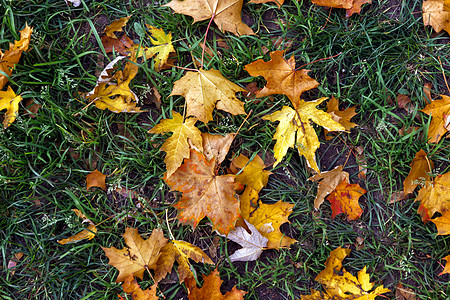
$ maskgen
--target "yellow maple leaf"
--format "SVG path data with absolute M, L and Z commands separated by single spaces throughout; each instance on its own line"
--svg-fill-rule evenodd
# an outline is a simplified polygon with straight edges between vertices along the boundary
M 423 11 L 423 21 L 425 26 L 431 25 L 436 32 L 440 32 L 441 30 L 445 30 L 450 34 L 450 0 L 430 0 L 428 1 L 423 1 L 422 9 Z
M 320 173 L 315 158 L 315 151 L 319 148 L 320 144 L 316 132 L 309 122 L 312 121 L 330 131 L 345 131 L 345 127 L 332 119 L 331 115 L 315 107 L 329 98 L 321 98 L 313 101 L 306 102 L 301 99 L 296 110 L 289 107 L 285 106 L 279 111 L 263 117 L 264 120 L 268 120 L 273 122 L 280 121 L 273 139 L 277 140 L 274 149 L 274 155 L 276 159 L 275 166 L 280 162 L 286 154 L 288 149 L 296 147 L 300 155 L 305 156 L 309 167 Z
M 322 284 L 327 294 L 323 295 L 319 292 L 312 290 L 312 295 L 300 297 L 302 300 L 317 299 L 334 299 L 338 300 L 343 299 L 366 300 L 374 300 L 375 297 L 390 291 L 389 289 L 379 286 L 374 290 L 372 291 L 374 284 L 370 282 L 370 277 L 366 271 L 366 267 L 359 271 L 356 277 L 342 268 L 342 260 L 349 254 L 351 250 L 339 247 L 331 252 L 325 263 L 325 269 L 319 273 L 315 280 Z M 319 298 L 313 298 L 319 296 L 323 296 Z
M 240 198 L 240 206 L 242 217 L 254 226 L 260 232 L 262 236 L 268 239 L 268 242 L 266 248 L 271 249 L 278 249 L 284 247 L 288 247 L 297 241 L 284 235 L 280 230 L 281 225 L 289 221 L 288 218 L 292 212 L 294 204 L 283 202 L 281 200 L 273 204 L 268 204 L 260 203 L 256 209 L 255 207 L 258 201 L 258 192 L 250 187 L 247 187 Z
M 102 72 L 93 90 L 86 94 L 90 101 L 94 101 L 96 107 L 103 110 L 108 109 L 113 112 L 117 113 L 122 112 L 141 112 L 140 108 L 136 107 L 138 100 L 138 98 L 135 93 L 131 91 L 129 85 L 131 81 L 136 75 L 138 71 L 138 66 L 132 62 L 127 62 L 123 71 L 117 70 L 112 76 L 111 74 L 114 65 L 119 61 L 125 58 L 125 56 L 119 56 L 108 64 Z
M 233 159 L 232 164 L 236 167 L 243 170 L 238 174 L 236 176 L 236 180 L 242 184 L 250 186 L 258 192 L 267 185 L 269 176 L 273 173 L 272 172 L 265 170 L 266 166 L 260 156 L 256 155 L 251 161 L 245 156 L 241 154 L 237 157 Z
M 442 99 L 438 100 L 434 100 L 423 109 L 421 111 L 427 114 L 433 116 L 428 130 L 428 143 L 438 143 L 444 134 L 448 132 L 445 122 L 444 117 L 446 115 L 450 115 L 450 96 L 441 95 Z
M 5 129 L 10 126 L 10 124 L 14 122 L 18 113 L 19 108 L 19 104 L 22 99 L 21 95 L 16 95 L 13 90 L 9 85 L 7 91 L 0 91 L 0 111 L 6 109 L 6 111 L 2 124 Z
M 202 136 L 200 130 L 195 127 L 197 120 L 196 118 L 186 118 L 183 123 L 183 117 L 178 113 L 172 110 L 172 119 L 164 119 L 158 124 L 148 131 L 148 133 L 154 133 L 173 132 L 172 136 L 165 141 L 160 150 L 166 152 L 165 162 L 167 171 L 166 176 L 169 177 L 174 173 L 183 162 L 183 158 L 189 158 L 190 154 L 190 149 L 188 139 L 198 148 L 202 150 Z
M 97 232 L 97 231 L 96 227 L 93 222 L 84 215 L 81 211 L 77 209 L 73 209 L 72 211 L 80 218 L 84 221 L 82 223 L 87 222 L 90 224 L 87 228 L 75 235 L 65 239 L 59 240 L 57 242 L 62 245 L 64 245 L 70 243 L 76 243 L 83 240 L 90 240 L 94 238 Z
M 128 227 L 123 235 L 127 247 L 120 250 L 114 247 L 107 248 L 102 246 L 102 248 L 109 259 L 109 264 L 119 270 L 119 274 L 115 282 L 122 282 L 131 274 L 142 279 L 144 274 L 145 270 L 156 268 L 158 259 L 161 254 L 160 249 L 166 245 L 168 240 L 165 238 L 161 229 L 154 229 L 150 237 L 145 241 L 139 234 L 137 229 Z
M 0 91 L 8 81 L 10 76 L 11 76 L 15 65 L 19 62 L 22 52 L 28 50 L 30 40 L 33 29 L 26 24 L 24 29 L 20 31 L 20 40 L 14 42 L 14 44 L 10 43 L 9 49 L 4 52 L 0 51 Z M 5 76 L 3 73 L 7 74 L 9 76 Z
M 239 36 L 242 35 L 253 35 L 254 33 L 252 29 L 242 22 L 241 17 L 241 13 L 243 2 L 243 0 L 186 0 L 182 1 L 178 0 L 172 0 L 171 2 L 165 5 L 173 9 L 177 13 L 188 15 L 194 18 L 194 23 L 200 21 L 211 19 L 213 17 L 214 22 L 222 32 L 229 31 Z
M 420 189 L 417 197 L 415 201 L 421 201 L 418 212 L 422 217 L 422 221 L 426 222 L 430 220 L 436 212 L 443 214 L 450 210 L 450 201 L 448 201 L 450 196 L 450 172 L 437 176 L 433 181 L 426 181 L 425 186 Z
M 147 24 L 146 25 L 150 32 L 151 36 L 149 36 L 150 41 L 155 46 L 151 47 L 143 47 L 140 45 L 134 45 L 131 51 L 131 57 L 141 57 L 145 55 L 145 59 L 149 59 L 154 56 L 154 65 L 155 69 L 159 70 L 165 63 L 166 65 L 170 52 L 176 52 L 172 44 L 172 33 L 165 34 L 163 30 Z
M 157 292 L 156 287 L 157 289 L 157 285 L 156 283 L 149 288 L 151 289 L 142 290 L 138 283 L 137 282 L 134 278 L 133 274 L 130 274 L 124 281 L 122 285 L 122 288 L 124 292 L 130 294 L 133 300 L 158 300 L 159 298 L 156 294 Z
M 180 282 L 182 282 L 188 277 L 192 277 L 194 276 L 190 268 L 191 264 L 189 263 L 189 259 L 191 259 L 198 263 L 202 262 L 203 263 L 214 264 L 212 260 L 199 248 L 185 241 L 181 241 L 173 240 L 166 244 L 161 250 L 161 254 L 158 260 L 155 275 L 155 281 L 158 282 L 166 276 L 172 269 L 175 259 L 178 263 L 178 269 L 177 269 Z
M 171 95 L 180 95 L 186 97 L 187 113 L 188 116 L 194 116 L 206 124 L 208 122 L 212 120 L 212 112 L 215 106 L 218 109 L 228 112 L 234 115 L 241 114 L 245 114 L 244 108 L 244 104 L 236 98 L 235 93 L 241 91 L 245 91 L 244 89 L 226 79 L 217 69 L 205 70 L 201 69 L 196 72 L 190 71 L 186 73 L 183 77 L 175 82 Z

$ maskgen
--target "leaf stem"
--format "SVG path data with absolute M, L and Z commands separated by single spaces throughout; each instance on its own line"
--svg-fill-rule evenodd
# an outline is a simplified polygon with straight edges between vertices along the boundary
M 210 27 L 213 20 L 216 15 L 217 14 L 213 13 L 207 27 L 203 44 L 202 49 L 201 67 L 201 69 L 203 69 L 204 61 L 204 56 L 206 44 L 207 35 Z
M 330 59 L 338 56 L 342 54 L 342 52 L 339 52 L 338 54 L 328 57 L 319 59 L 306 64 L 299 66 L 301 67 L 296 68 L 296 70 L 298 70 L 306 66 L 314 63 L 317 62 L 324 60 Z

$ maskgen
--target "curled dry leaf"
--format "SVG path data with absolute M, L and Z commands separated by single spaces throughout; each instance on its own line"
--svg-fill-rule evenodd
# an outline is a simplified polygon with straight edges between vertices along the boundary
M 450 114 L 450 96 L 441 95 L 442 99 L 433 101 L 429 104 L 423 109 L 421 111 L 427 114 L 433 116 L 428 130 L 428 143 L 438 143 L 443 136 L 448 132 L 446 121 L 444 118 L 445 116 Z
M 299 96 L 304 92 L 316 88 L 319 84 L 318 82 L 307 75 L 309 71 L 304 69 L 296 70 L 295 64 L 296 66 L 294 55 L 288 60 L 283 59 L 284 51 L 275 51 L 270 53 L 271 59 L 268 63 L 261 59 L 258 60 L 246 65 L 244 69 L 252 76 L 263 76 L 267 81 L 267 82 L 264 88 L 256 93 L 256 97 L 262 97 L 274 94 L 282 94 L 288 96 L 295 109 L 302 103 Z
M 113 112 L 117 113 L 122 112 L 141 112 L 140 108 L 136 106 L 138 102 L 138 98 L 134 92 L 130 89 L 129 85 L 131 81 L 136 75 L 138 71 L 138 66 L 132 62 L 127 62 L 123 71 L 118 70 L 112 75 L 114 65 L 119 61 L 125 58 L 125 56 L 119 56 L 109 63 L 101 73 L 96 85 L 93 90 L 86 94 L 86 97 L 92 102 L 93 100 L 96 107 L 103 110 L 108 109 Z
M 350 121 L 350 119 L 356 115 L 357 115 L 356 111 L 356 107 L 351 107 L 346 109 L 342 111 L 339 110 L 339 101 L 333 96 L 327 104 L 327 113 L 328 113 L 332 116 L 333 120 L 343 125 L 347 131 L 359 125 Z M 330 132 L 326 129 L 324 129 L 325 137 L 326 140 L 329 140 L 333 138 L 333 136 L 327 134 Z
M 349 182 L 349 173 L 342 170 L 344 169 L 342 165 L 334 168 L 333 170 L 319 173 L 308 179 L 315 181 L 319 183 L 317 190 L 317 194 L 315 199 L 314 204 L 315 209 L 319 209 L 320 205 L 324 202 L 326 196 L 333 192 L 340 183 L 345 179 Z
M 28 49 L 31 36 L 33 29 L 26 24 L 24 29 L 20 31 L 20 40 L 13 43 L 15 44 L 10 43 L 9 49 L 4 52 L 0 51 L 0 91 L 5 85 L 9 79 L 12 74 L 14 67 L 19 61 L 23 51 L 27 51 Z M 8 76 L 3 75 L 7 74 Z
M 419 184 L 423 184 L 430 179 L 430 174 L 434 168 L 434 162 L 427 157 L 427 153 L 422 149 L 416 153 L 414 158 L 411 164 L 411 170 L 406 178 L 403 183 L 404 188 L 403 190 L 405 194 L 412 193 Z
M 63 245 L 72 243 L 76 243 L 83 240 L 90 240 L 94 238 L 97 233 L 97 229 L 93 222 L 84 215 L 81 211 L 77 209 L 73 209 L 72 211 L 80 218 L 83 220 L 83 223 L 86 222 L 90 224 L 87 228 L 77 234 L 66 239 L 61 240 L 57 241 L 59 244 Z
M 211 272 L 208 276 L 203 275 L 203 285 L 200 289 L 197 286 L 194 278 L 189 278 L 185 281 L 188 291 L 188 300 L 210 300 L 212 299 L 217 300 L 243 300 L 244 296 L 247 292 L 238 289 L 234 286 L 230 292 L 228 292 L 224 295 L 220 292 L 220 287 L 223 281 L 220 279 L 220 275 L 216 268 L 215 270 Z
M 273 204 L 267 204 L 261 203 L 257 206 L 258 198 L 258 192 L 250 187 L 247 187 L 241 197 L 241 201 L 240 205 L 242 217 L 254 226 L 260 232 L 262 236 L 268 239 L 267 248 L 270 249 L 277 249 L 287 247 L 296 242 L 296 240 L 288 237 L 281 232 L 280 228 L 282 224 L 289 222 L 288 217 L 292 212 L 294 204 L 279 201 Z
M 156 295 L 157 291 L 156 288 L 157 288 L 157 284 L 152 285 L 150 289 L 142 290 L 138 283 L 137 282 L 134 278 L 133 274 L 130 274 L 124 281 L 122 285 L 122 288 L 124 292 L 130 294 L 133 300 L 157 300 L 160 298 Z
M 230 257 L 230 261 L 252 261 L 257 260 L 267 245 L 268 239 L 262 236 L 260 232 L 251 224 L 246 220 L 244 220 L 247 226 L 251 233 L 250 235 L 244 227 L 238 227 L 234 230 L 229 232 L 226 236 L 229 239 L 237 243 L 243 247 L 233 253 Z
M 201 69 L 196 72 L 189 71 L 180 79 L 175 82 L 170 96 L 179 95 L 186 97 L 187 113 L 188 116 L 194 116 L 206 124 L 213 119 L 212 114 L 214 107 L 221 110 L 228 112 L 234 115 L 245 114 L 244 107 L 244 103 L 238 100 L 235 95 L 236 92 L 245 91 L 244 89 L 228 80 L 217 70 L 205 70 Z
M 98 187 L 105 191 L 106 191 L 106 185 L 105 181 L 107 176 L 96 169 L 87 175 L 86 180 L 86 187 L 88 191 L 91 187 Z
M 331 202 L 332 214 L 332 218 L 334 218 L 339 214 L 344 213 L 348 220 L 356 220 L 362 215 L 363 211 L 359 205 L 358 201 L 361 196 L 367 192 L 363 189 L 357 184 L 349 184 L 345 178 L 327 198 Z
M 374 284 L 370 282 L 370 277 L 366 271 L 366 267 L 359 271 L 356 277 L 342 268 L 342 261 L 352 250 L 339 247 L 331 252 L 325 263 L 325 269 L 319 273 L 315 280 L 322 284 L 326 292 L 323 294 L 318 291 L 312 290 L 311 295 L 305 296 L 301 296 L 301 300 L 313 300 L 322 299 L 326 300 L 339 299 L 358 299 L 375 300 L 375 297 L 390 291 L 389 289 L 379 286 L 373 290 Z
M 440 32 L 442 30 L 446 30 L 450 35 L 450 2 L 443 0 L 429 0 L 427 1 L 423 1 L 422 9 L 423 11 L 423 21 L 425 26 L 429 25 L 433 27 L 436 32 Z
M 121 282 L 131 275 L 142 279 L 146 269 L 156 269 L 158 260 L 161 254 L 160 250 L 166 245 L 168 240 L 165 238 L 161 229 L 154 229 L 149 239 L 145 240 L 139 235 L 138 230 L 128 227 L 123 235 L 127 247 L 120 250 L 114 247 L 109 248 L 103 247 L 102 248 L 109 259 L 109 264 L 119 270 L 119 274 L 115 282 Z
M 238 36 L 245 35 L 253 35 L 254 33 L 252 29 L 242 22 L 241 17 L 241 13 L 243 2 L 243 0 L 187 0 L 183 1 L 177 0 L 172 0 L 171 2 L 165 5 L 173 9 L 177 13 L 188 15 L 194 18 L 194 23 L 197 22 L 210 19 L 214 17 L 213 21 L 222 32 L 228 31 Z
M 22 258 L 24 254 L 21 252 L 17 252 L 19 253 L 14 254 L 14 256 L 10 259 L 8 263 L 7 268 L 10 272 L 10 273 L 12 277 L 15 273 L 17 264 L 21 258 Z
M 178 113 L 172 110 L 172 119 L 164 119 L 158 124 L 148 131 L 148 133 L 155 133 L 157 134 L 167 132 L 173 132 L 172 136 L 165 141 L 160 150 L 166 152 L 165 162 L 167 171 L 165 176 L 170 177 L 179 168 L 185 158 L 189 158 L 190 152 L 189 141 L 197 148 L 202 149 L 202 136 L 200 130 L 195 127 L 197 120 L 196 118 L 187 118 L 183 121 L 183 117 Z
M 155 275 L 155 281 L 158 282 L 166 276 L 172 269 L 175 259 L 178 263 L 178 269 L 177 269 L 180 282 L 183 282 L 188 277 L 192 277 L 194 276 L 191 270 L 191 265 L 188 260 L 191 259 L 198 263 L 203 263 L 214 264 L 212 260 L 199 248 L 187 242 L 174 240 L 167 243 L 161 250 L 161 254 L 158 260 Z
M 19 104 L 22 99 L 21 95 L 16 95 L 13 90 L 9 85 L 7 91 L 0 91 L 0 111 L 6 109 L 6 112 L 2 123 L 4 128 L 5 129 L 11 125 L 15 120 L 18 113 L 19 108 Z M 0 77 L 2 76 L 0 73 Z
M 320 145 L 316 132 L 310 123 L 311 121 L 331 131 L 345 131 L 345 127 L 333 120 L 330 114 L 316 108 L 320 104 L 328 98 L 321 98 L 314 101 L 307 102 L 300 100 L 296 110 L 285 105 L 281 110 L 265 116 L 261 119 L 274 122 L 280 121 L 273 139 L 277 140 L 274 149 L 274 155 L 276 159 L 275 166 L 280 162 L 286 154 L 288 149 L 296 147 L 300 155 L 305 156 L 308 166 L 315 170 L 316 172 L 320 172 L 315 159 L 315 153 Z
M 236 167 L 243 170 L 236 176 L 236 180 L 242 184 L 248 186 L 252 188 L 258 192 L 267 185 L 269 176 L 273 173 L 264 169 L 267 167 L 259 155 L 253 156 L 255 157 L 251 160 L 242 154 L 232 160 L 232 164 Z
M 195 228 L 199 221 L 206 216 L 209 217 L 215 230 L 222 234 L 226 234 L 234 228 L 234 224 L 240 216 L 238 197 L 235 190 L 242 186 L 235 181 L 235 175 L 226 175 L 218 176 L 216 172 L 216 165 L 215 160 L 206 160 L 203 154 L 199 153 L 195 150 L 191 150 L 189 159 L 185 159 L 184 164 L 175 171 L 171 177 L 167 177 L 167 173 L 163 178 L 172 190 L 176 190 L 182 192 L 182 198 L 174 206 L 178 212 L 177 218 L 184 224 L 189 224 Z

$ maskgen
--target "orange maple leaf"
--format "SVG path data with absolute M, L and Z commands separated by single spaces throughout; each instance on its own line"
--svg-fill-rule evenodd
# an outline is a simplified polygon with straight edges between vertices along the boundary
M 347 183 L 347 179 L 344 179 L 336 188 L 327 198 L 331 203 L 332 213 L 332 218 L 335 218 L 338 214 L 342 213 L 346 214 L 348 220 L 355 220 L 359 218 L 363 212 L 358 202 L 359 197 L 366 193 L 366 190 L 362 189 L 358 184 L 351 184 Z
M 339 110 L 339 100 L 337 99 L 333 96 L 327 104 L 327 113 L 328 113 L 332 116 L 333 120 L 343 125 L 347 131 L 359 125 L 350 121 L 350 119 L 356 115 L 357 115 L 356 111 L 356 107 L 351 107 L 346 109 L 342 111 Z M 326 129 L 324 129 L 325 139 L 329 140 L 333 138 L 333 136 L 327 134 L 331 132 Z
M 88 191 L 91 187 L 98 187 L 102 189 L 104 191 L 106 191 L 106 185 L 105 180 L 107 176 L 96 169 L 95 170 L 88 174 L 86 178 L 86 187 Z
M 222 32 L 229 31 L 239 36 L 242 35 L 253 35 L 254 33 L 252 29 L 242 22 L 241 17 L 241 13 L 243 2 L 243 0 L 186 0 L 182 1 L 178 0 L 172 0 L 171 2 L 165 5 L 172 8 L 177 13 L 188 15 L 194 18 L 194 23 L 197 22 L 213 18 L 214 22 Z
M 349 173 L 344 171 L 343 170 L 343 165 L 336 167 L 333 170 L 319 173 L 312 177 L 307 180 L 314 180 L 319 183 L 317 190 L 317 194 L 315 199 L 314 204 L 315 209 L 319 209 L 320 205 L 324 202 L 326 196 L 333 192 L 340 183 L 345 179 L 349 182 Z
M 283 59 L 284 51 L 275 51 L 270 53 L 271 60 L 267 62 L 261 59 L 258 60 L 246 65 L 244 69 L 252 76 L 263 76 L 267 81 L 266 86 L 261 90 L 256 93 L 256 97 L 262 97 L 274 94 L 282 94 L 288 96 L 296 109 L 300 103 L 300 95 L 306 91 L 317 87 L 320 84 L 306 74 L 310 71 L 304 69 L 300 70 L 296 70 L 295 65 L 295 59 L 293 54 L 289 60 Z
M 438 143 L 444 134 L 448 132 L 446 125 L 447 125 L 444 119 L 446 115 L 450 115 L 450 96 L 440 95 L 442 99 L 433 101 L 429 104 L 423 109 L 421 111 L 427 114 L 433 116 L 428 130 L 428 143 Z
M 427 153 L 422 149 L 416 153 L 414 158 L 411 164 L 411 170 L 406 178 L 403 183 L 404 187 L 404 193 L 407 194 L 412 193 L 417 186 L 421 183 L 424 183 L 430 179 L 430 173 L 434 168 L 434 162 L 427 158 Z
M 433 181 L 426 181 L 425 186 L 421 189 L 419 191 L 416 201 L 421 201 L 418 211 L 422 218 L 423 222 L 428 222 L 433 216 L 437 212 L 438 212 L 444 215 L 450 210 L 450 203 L 449 199 L 450 191 L 450 172 L 437 176 Z
M 114 247 L 107 248 L 102 246 L 102 248 L 109 259 L 109 264 L 113 266 L 119 270 L 119 274 L 115 282 L 123 282 L 130 274 L 141 279 L 142 279 L 145 271 L 151 269 L 156 269 L 158 259 L 161 254 L 160 249 L 166 245 L 168 240 L 165 238 L 161 229 L 154 229 L 149 239 L 145 240 L 140 236 L 137 229 L 128 227 L 123 235 L 126 245 L 129 246 L 119 250 Z
M 372 3 L 372 1 L 370 0 L 312 0 L 312 3 L 316 4 L 316 5 L 329 7 L 336 8 L 342 8 L 346 9 L 346 17 L 348 18 L 354 14 L 354 13 L 358 13 L 358 15 L 361 11 L 361 6 L 364 4 L 368 3 Z
M 173 206 L 179 211 L 177 217 L 182 223 L 191 225 L 195 228 L 199 221 L 206 216 L 212 221 L 214 229 L 222 234 L 226 234 L 234 228 L 235 221 L 240 217 L 238 196 L 236 194 L 235 190 L 240 188 L 240 184 L 235 181 L 235 175 L 227 175 L 217 176 L 216 163 L 214 159 L 207 161 L 203 154 L 199 153 L 195 150 L 191 150 L 189 159 L 185 159 L 184 164 L 179 167 L 175 173 L 169 178 L 165 174 L 164 179 L 171 189 L 179 191 L 183 193 L 181 200 Z
M 450 255 L 447 256 L 442 259 L 446 260 L 446 264 L 444 270 L 438 275 L 442 275 L 445 274 L 450 273 Z
M 207 276 L 203 274 L 203 279 L 204 283 L 202 287 L 198 289 L 194 278 L 189 278 L 185 281 L 188 291 L 188 300 L 210 300 L 212 299 L 217 300 L 243 300 L 244 295 L 248 292 L 236 289 L 235 285 L 230 292 L 228 292 L 224 295 L 220 292 L 220 287 L 223 281 L 220 278 L 217 268 Z
M 122 285 L 123 291 L 131 295 L 132 299 L 135 300 L 157 300 L 160 298 L 156 295 L 157 289 L 156 291 L 157 285 L 157 284 L 152 285 L 150 289 L 142 290 L 132 274 L 130 274 L 124 281 Z

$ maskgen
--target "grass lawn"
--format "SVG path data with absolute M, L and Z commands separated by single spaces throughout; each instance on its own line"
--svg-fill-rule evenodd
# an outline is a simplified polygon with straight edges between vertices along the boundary
M 316 154 L 320 171 L 329 171 L 342 164 L 352 183 L 357 183 L 368 192 L 359 199 L 364 212 L 359 220 L 349 221 L 342 215 L 332 218 L 330 202 L 325 201 L 317 212 L 313 207 L 318 184 L 308 180 L 314 173 L 293 148 L 273 170 L 267 185 L 258 195 L 264 203 L 287 202 L 295 205 L 288 224 L 281 226 L 283 233 L 299 241 L 287 249 L 267 250 L 254 262 L 230 262 L 229 256 L 241 246 L 214 233 L 207 217 L 195 228 L 178 223 L 176 209 L 172 206 L 179 198 L 162 180 L 165 171 L 164 152 L 158 151 L 168 135 L 146 133 L 160 121 L 171 116 L 171 110 L 183 113 L 185 102 L 182 96 L 170 96 L 174 83 L 186 73 L 175 67 L 156 72 L 152 60 L 140 63 L 138 73 L 131 83 L 131 89 L 139 96 L 142 113 L 130 114 L 100 110 L 79 95 L 93 89 L 101 71 L 113 58 L 105 53 L 99 37 L 106 26 L 116 19 L 132 15 L 124 31 L 136 42 L 150 47 L 150 41 L 139 31 L 148 24 L 172 33 L 176 55 L 175 66 L 195 68 L 202 56 L 202 47 L 208 21 L 192 24 L 193 19 L 162 6 L 170 1 L 132 0 L 82 0 L 79 7 L 68 6 L 63 0 L 0 0 L 0 48 L 4 50 L 18 38 L 26 23 L 34 28 L 28 52 L 24 52 L 7 85 L 23 97 L 17 119 L 0 136 L 0 299 L 117 299 L 119 294 L 130 300 L 116 281 L 118 271 L 110 265 L 101 247 L 125 247 L 122 235 L 127 227 L 137 228 L 144 238 L 148 238 L 154 228 L 161 228 L 166 236 L 192 243 L 205 251 L 217 265 L 224 293 L 234 286 L 247 292 L 245 299 L 297 299 L 310 293 L 310 289 L 323 290 L 315 278 L 323 269 L 330 252 L 338 247 L 353 249 L 343 265 L 352 275 L 366 266 L 372 282 L 390 289 L 384 298 L 401 300 L 399 283 L 419 299 L 450 299 L 449 274 L 440 275 L 450 251 L 450 237 L 438 234 L 433 222 L 424 224 L 418 214 L 417 190 L 407 199 L 390 204 L 393 193 L 401 191 L 415 153 L 423 148 L 435 164 L 434 175 L 450 172 L 450 140 L 444 138 L 437 144 L 427 144 L 427 133 L 431 118 L 420 111 L 428 104 L 424 94 L 424 83 L 431 83 L 432 98 L 450 94 L 444 76 L 450 81 L 450 38 L 447 32 L 436 33 L 422 23 L 422 0 L 382 0 L 364 5 L 361 13 L 345 19 L 345 10 L 316 6 L 308 0 L 286 0 L 284 5 L 243 3 L 242 19 L 257 35 L 238 37 L 230 33 L 223 33 L 213 24 L 208 32 L 207 45 L 213 51 L 205 56 L 205 69 L 217 69 L 228 79 L 246 89 L 251 82 L 262 88 L 266 80 L 248 75 L 243 67 L 258 59 L 270 60 L 269 51 L 286 50 L 286 59 L 294 54 L 297 64 L 311 70 L 309 75 L 320 83 L 318 87 L 302 94 L 304 100 L 335 96 L 340 99 L 340 109 L 356 106 L 358 114 L 352 119 L 358 126 L 327 141 L 321 127 L 315 126 L 321 145 Z M 237 93 L 249 117 L 213 110 L 214 122 L 196 124 L 202 132 L 226 134 L 240 130 L 231 147 L 225 165 L 237 154 L 260 155 L 267 164 L 273 163 L 274 134 L 277 124 L 261 118 L 291 103 L 284 94 L 255 98 L 246 93 Z M 98 226 L 95 239 L 60 246 L 56 241 L 72 236 L 86 227 L 71 209 L 79 209 Z M 175 270 L 159 283 L 159 292 L 167 299 L 187 299 L 186 287 L 180 284 Z M 107 192 L 97 188 L 86 189 L 86 176 L 95 169 L 107 175 Z M 216 266 L 193 263 L 193 269 L 200 283 L 203 274 L 209 274 Z M 362 149 L 367 166 L 366 179 L 359 179 L 358 148 Z M 410 96 L 411 104 L 408 110 L 397 106 L 398 93 Z M 24 253 L 14 269 L 8 265 L 16 253 Z M 41 106 L 32 118 L 25 112 L 34 103 Z M 154 284 L 149 276 L 138 282 L 144 289 Z M 134 191 L 139 197 L 134 198 L 120 188 Z M 415 131 L 404 133 L 409 127 L 417 127 Z M 155 90 L 162 96 L 158 102 Z

